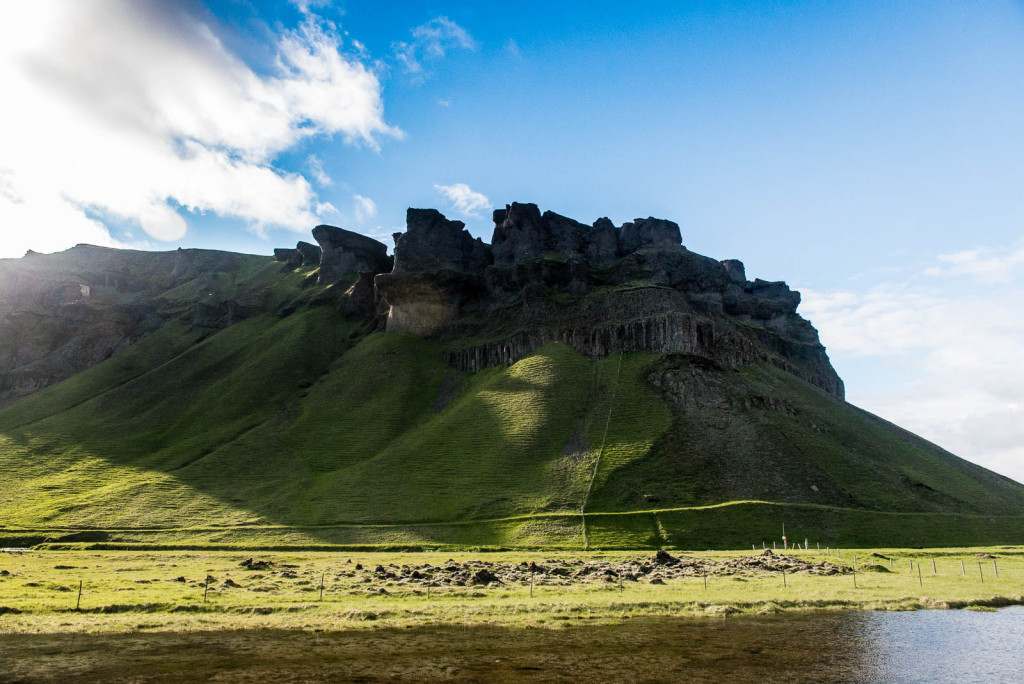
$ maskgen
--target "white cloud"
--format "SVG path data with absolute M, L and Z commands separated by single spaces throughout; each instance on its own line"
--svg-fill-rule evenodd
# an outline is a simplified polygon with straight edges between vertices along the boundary
M 521 52 L 517 42 L 514 38 L 510 38 L 505 45 L 505 49 L 508 54 L 512 56 L 517 58 L 521 56 Z
M 971 282 L 913 278 L 879 285 L 867 291 L 804 292 L 800 311 L 820 330 L 821 338 L 837 366 L 873 364 L 898 371 L 898 382 L 886 382 L 892 375 L 882 370 L 869 387 L 848 387 L 848 400 L 984 466 L 1024 482 L 1024 274 L 1008 265 L 1016 260 L 1016 250 L 961 252 L 979 255 L 954 259 L 939 256 L 926 273 L 949 268 L 949 264 L 972 265 L 961 272 L 987 284 L 996 271 L 1004 283 L 998 288 L 976 286 Z
M 315 155 L 308 155 L 306 162 L 306 167 L 313 179 L 322 187 L 326 187 L 332 185 L 333 181 L 324 169 L 322 161 Z
M 307 179 L 274 167 L 275 156 L 309 136 L 337 134 L 349 143 L 376 148 L 380 137 L 402 135 L 383 121 L 379 79 L 364 65 L 342 55 L 338 35 L 309 16 L 301 27 L 278 35 L 277 59 L 269 73 L 257 73 L 224 47 L 210 28 L 177 3 L 124 0 L 97 0 L 93 2 L 6 3 L 0 7 L 0 81 L 5 105 L 0 112 L 0 256 L 15 256 L 26 244 L 50 251 L 84 241 L 112 244 L 108 229 L 89 215 L 93 212 L 140 225 L 153 239 L 179 241 L 188 228 L 177 208 L 242 219 L 259 234 L 272 226 L 304 231 L 316 223 L 319 203 Z M 33 239 L 12 236 L 25 233 L 34 234 Z M 61 215 L 60 227 L 50 221 Z
M 289 2 L 297 8 L 302 14 L 309 14 L 312 9 L 319 9 L 330 5 L 331 0 L 289 0 Z
M 926 275 L 943 277 L 956 276 L 970 276 L 987 283 L 1000 283 L 1009 281 L 1024 265 L 1024 241 L 1006 254 L 1000 255 L 997 250 L 987 249 L 975 249 L 941 255 L 937 259 L 939 264 L 925 270 Z
M 474 191 L 467 185 L 463 183 L 458 183 L 448 186 L 435 184 L 434 188 L 451 202 L 456 212 L 463 216 L 470 217 L 480 216 L 480 211 L 489 208 L 491 204 L 489 199 L 483 194 Z
M 357 223 L 362 223 L 368 219 L 377 215 L 377 206 L 372 199 L 356 194 L 353 197 L 355 207 L 354 211 Z
M 439 16 L 412 30 L 413 39 L 409 42 L 396 42 L 392 46 L 395 57 L 404 67 L 408 74 L 420 74 L 424 71 L 423 60 L 436 60 L 444 57 L 449 50 L 456 49 L 476 50 L 478 44 L 466 30 L 445 16 Z

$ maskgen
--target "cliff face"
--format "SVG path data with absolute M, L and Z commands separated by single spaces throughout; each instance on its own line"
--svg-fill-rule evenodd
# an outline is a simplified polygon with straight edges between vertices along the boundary
M 616 226 L 605 217 L 587 225 L 531 204 L 514 203 L 494 212 L 494 231 L 490 245 L 470 235 L 462 222 L 449 220 L 435 209 L 408 209 L 406 232 L 396 234 L 393 258 L 379 241 L 333 226 L 319 225 L 311 232 L 319 246 L 300 241 L 294 249 L 275 249 L 275 263 L 264 257 L 199 250 L 154 253 L 80 246 L 62 253 L 0 262 L 0 405 L 57 382 L 106 359 L 173 320 L 198 329 L 218 329 L 265 311 L 295 309 L 296 302 L 335 303 L 345 316 L 373 320 L 377 329 L 412 333 L 441 342 L 447 364 L 464 372 L 513 363 L 549 342 L 565 342 L 592 361 L 617 352 L 686 352 L 730 369 L 757 362 L 768 362 L 842 399 L 844 390 L 811 324 L 796 313 L 801 297 L 783 282 L 749 281 L 740 260 L 720 261 L 686 250 L 676 223 L 651 217 Z M 306 293 L 288 300 L 279 286 L 283 278 Z
M 409 209 L 406 233 L 396 234 L 394 270 L 375 277 L 388 331 L 410 332 L 448 342 L 447 361 L 461 370 L 475 371 L 491 365 L 509 364 L 550 341 L 563 341 L 593 360 L 614 352 L 679 351 L 706 357 L 729 368 L 760 361 L 769 362 L 841 398 L 845 392 L 812 325 L 796 313 L 801 297 L 783 282 L 749 281 L 739 260 L 718 261 L 685 249 L 676 223 L 651 217 L 615 226 L 604 217 L 589 226 L 549 211 L 541 213 L 536 205 L 514 203 L 494 212 L 494 233 L 490 246 L 471 238 L 461 222 L 448 220 L 435 210 Z

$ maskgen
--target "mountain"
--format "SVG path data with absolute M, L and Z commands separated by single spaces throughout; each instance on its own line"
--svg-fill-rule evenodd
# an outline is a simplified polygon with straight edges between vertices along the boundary
M 409 209 L 406 232 L 396 234 L 393 258 L 377 240 L 327 225 L 313 229 L 314 240 L 266 257 L 202 250 L 155 253 L 84 246 L 0 263 L 0 545 L 42 542 L 174 546 L 354 546 L 743 547 L 779 538 L 783 522 L 793 538 L 832 546 L 1020 543 L 1024 537 L 1024 485 L 981 468 L 850 404 L 813 326 L 796 312 L 801 298 L 783 282 L 748 281 L 741 261 L 711 259 L 685 249 L 676 223 L 651 217 L 616 226 L 603 217 L 590 226 L 518 202 L 494 213 L 494 237 L 487 245 L 433 209 Z

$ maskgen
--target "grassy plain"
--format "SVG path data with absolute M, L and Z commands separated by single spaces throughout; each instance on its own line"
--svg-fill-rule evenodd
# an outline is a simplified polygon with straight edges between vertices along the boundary
M 343 630 L 390 627 L 497 625 L 512 627 L 560 627 L 565 625 L 614 623 L 628 618 L 776 613 L 797 610 L 910 610 L 922 608 L 987 608 L 1024 603 L 1024 546 L 949 549 L 873 549 L 829 551 L 828 561 L 851 567 L 856 554 L 858 572 L 827 576 L 770 572 L 707 576 L 670 579 L 661 584 L 642 581 L 583 581 L 563 578 L 485 586 L 427 586 L 374 575 L 377 564 L 389 568 L 457 563 L 542 563 L 558 560 L 619 563 L 635 559 L 650 561 L 652 554 L 640 552 L 597 552 L 588 554 L 549 552 L 297 553 L 81 551 L 32 551 L 0 553 L 0 633 L 118 633 L 255 629 Z M 749 550 L 675 554 L 714 562 L 753 555 Z M 813 549 L 788 553 L 813 562 L 826 560 L 826 554 Z M 266 569 L 248 570 L 239 564 L 249 558 L 273 562 Z

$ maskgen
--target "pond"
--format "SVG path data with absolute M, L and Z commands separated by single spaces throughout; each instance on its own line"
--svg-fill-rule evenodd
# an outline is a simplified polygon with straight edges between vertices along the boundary
M 907 612 L 824 612 L 697 619 L 632 619 L 613 625 L 574 625 L 560 628 L 428 627 L 330 632 L 270 630 L 110 635 L 0 635 L 0 681 L 117 681 L 168 681 L 186 679 L 237 681 L 374 681 L 378 680 L 537 681 L 733 681 L 926 682 L 953 681 L 1024 682 L 1024 607 L 1012 607 L 993 612 L 942 610 Z

